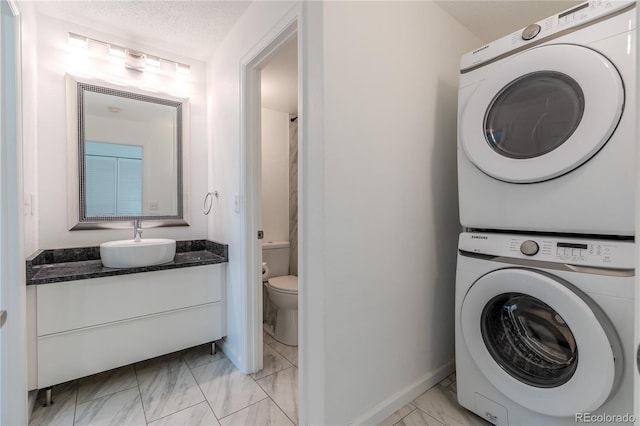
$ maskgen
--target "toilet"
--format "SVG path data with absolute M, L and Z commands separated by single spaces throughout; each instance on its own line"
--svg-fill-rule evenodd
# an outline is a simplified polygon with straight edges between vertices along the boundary
M 263 242 L 262 246 L 263 262 L 263 268 L 266 272 L 263 277 L 269 300 L 270 309 L 276 309 L 275 326 L 271 327 L 267 324 L 265 330 L 281 343 L 292 346 L 297 346 L 298 342 L 298 277 L 289 274 L 289 241 L 280 242 Z

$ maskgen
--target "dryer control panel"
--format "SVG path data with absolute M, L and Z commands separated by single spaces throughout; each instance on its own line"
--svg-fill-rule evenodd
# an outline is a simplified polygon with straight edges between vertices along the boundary
M 459 249 L 466 252 L 494 256 L 527 259 L 533 259 L 540 261 L 617 269 L 635 269 L 635 245 L 633 241 L 621 240 L 570 238 L 551 236 L 528 235 L 493 233 L 461 233 L 459 240 Z
M 628 10 L 634 6 L 635 0 L 592 0 L 583 3 L 530 25 L 463 55 L 460 68 L 462 72 L 475 68 L 494 59 L 526 49 L 574 30 L 580 29 L 610 16 L 614 16 L 619 12 Z M 625 28 L 628 32 L 634 28 Z

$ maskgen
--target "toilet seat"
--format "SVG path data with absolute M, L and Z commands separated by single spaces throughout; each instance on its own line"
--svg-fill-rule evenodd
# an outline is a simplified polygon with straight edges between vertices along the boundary
M 284 293 L 293 294 L 298 294 L 298 276 L 288 275 L 284 276 L 270 278 L 267 282 L 267 285 L 276 291 Z

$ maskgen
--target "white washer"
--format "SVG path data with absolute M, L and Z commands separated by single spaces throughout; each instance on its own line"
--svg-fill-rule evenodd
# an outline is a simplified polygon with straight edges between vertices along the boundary
M 459 95 L 458 136 L 458 168 L 461 225 L 471 228 L 632 236 L 634 232 L 634 123 L 636 119 L 634 98 L 636 50 L 635 41 L 635 1 L 590 1 L 539 22 L 462 56 Z
M 460 237 L 457 269 L 455 306 L 457 394 L 461 405 L 497 425 L 576 425 L 576 416 L 601 416 L 608 423 L 623 423 L 633 416 L 634 325 L 634 243 L 630 241 L 550 237 L 546 236 L 488 233 L 463 233 Z

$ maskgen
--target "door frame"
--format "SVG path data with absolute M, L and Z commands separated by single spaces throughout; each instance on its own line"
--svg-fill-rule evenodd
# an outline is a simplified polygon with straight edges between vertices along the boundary
M 3 9 L 1 30 L 10 34 L 9 41 L 14 49 L 11 68 L 4 66 L 5 57 L 7 53 L 3 38 L 0 49 L 2 100 L 13 99 L 6 105 L 2 101 L 1 124 L 0 187 L 2 203 L 0 209 L 0 274 L 2 309 L 8 310 L 7 320 L 0 333 L 2 341 L 0 392 L 0 424 L 24 424 L 28 423 L 27 400 L 26 302 L 26 273 L 24 265 L 23 198 L 22 112 L 21 49 L 21 18 L 17 2 L 13 0 L 1 0 Z M 9 94 L 5 93 L 7 80 L 9 84 Z M 6 74 L 7 69 L 11 69 L 13 73 Z M 5 28 L 7 20 L 10 25 Z M 4 12 L 8 10 L 6 19 Z
M 247 330 L 245 346 L 247 350 L 247 372 L 255 372 L 261 370 L 263 366 L 262 301 L 262 278 L 261 269 L 262 257 L 260 240 L 257 239 L 261 218 L 261 84 L 260 80 L 261 70 L 298 31 L 299 15 L 298 7 L 294 7 L 252 50 L 242 58 L 240 68 L 240 199 L 245 207 L 240 211 L 240 239 L 242 243 L 244 265 L 241 269 L 240 282 L 246 283 L 246 306 Z M 300 40 L 298 40 L 298 75 L 300 75 Z M 298 100 L 300 106 L 302 98 L 299 81 Z

